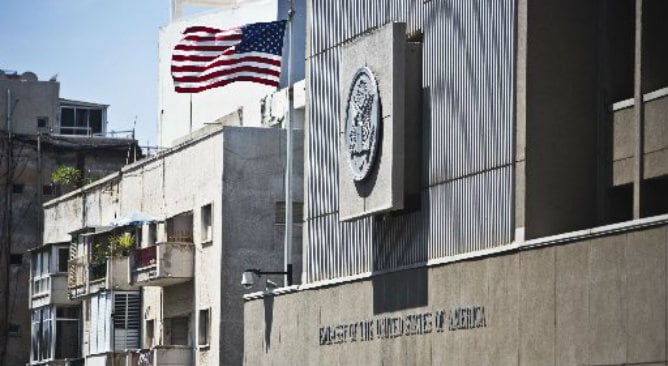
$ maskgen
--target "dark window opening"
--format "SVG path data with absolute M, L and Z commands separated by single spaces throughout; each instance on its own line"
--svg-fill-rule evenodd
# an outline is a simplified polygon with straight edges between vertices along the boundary
M 19 324 L 9 323 L 8 328 L 8 335 L 11 337 L 16 337 L 20 336 L 20 326 Z
M 53 185 L 49 185 L 51 184 L 47 185 L 43 185 L 42 190 L 43 195 L 53 195 L 54 193 L 54 189 Z
M 145 342 L 148 347 L 153 347 L 154 339 L 154 320 L 152 319 L 150 320 L 146 320 L 146 342 Z
M 198 345 L 205 346 L 209 344 L 209 339 L 210 317 L 210 309 L 203 309 L 199 311 L 199 325 L 198 330 L 199 334 L 198 341 Z
M 22 184 L 13 184 L 12 187 L 12 192 L 15 194 L 19 194 L 23 193 L 24 189 L 24 185 Z
M 170 345 L 188 345 L 188 335 L 189 321 L 189 317 L 175 317 L 168 320 L 169 331 L 170 337 Z
M 275 224 L 281 225 L 285 225 L 286 221 L 285 212 L 286 208 L 285 201 L 277 201 L 275 204 Z M 292 211 L 293 215 L 292 219 L 294 224 L 303 224 L 303 202 L 292 202 Z
M 23 255 L 21 254 L 11 254 L 10 257 L 10 264 L 13 265 L 22 265 L 23 261 Z
M 150 245 L 154 245 L 157 241 L 157 225 L 154 223 L 152 223 L 148 225 L 148 233 L 147 244 Z
M 75 358 L 79 357 L 80 343 L 80 326 L 79 322 L 80 316 L 80 307 L 58 307 L 56 310 L 55 356 L 56 359 L 68 358 Z
M 633 215 L 633 188 L 632 184 L 628 184 L 614 187 L 610 190 L 610 219 L 611 223 L 626 221 L 632 219 Z
M 668 176 L 663 176 L 661 177 L 645 180 L 642 185 L 643 203 L 644 203 L 643 216 L 653 216 L 668 213 Z
M 44 117 L 38 117 L 37 120 L 37 127 L 40 128 L 47 128 L 48 126 L 48 118 Z
M 213 239 L 212 224 L 212 204 L 207 205 L 202 207 L 201 212 L 201 241 L 204 242 L 210 241 Z
M 98 134 L 102 133 L 102 111 L 100 110 L 90 110 L 89 118 L 89 126 L 92 134 Z
M 67 248 L 59 248 L 58 251 L 58 272 L 66 272 L 68 271 L 69 249 Z
M 78 108 L 74 107 L 61 107 L 60 129 L 60 133 L 70 135 L 82 135 L 101 134 L 103 127 L 103 110 L 101 109 Z

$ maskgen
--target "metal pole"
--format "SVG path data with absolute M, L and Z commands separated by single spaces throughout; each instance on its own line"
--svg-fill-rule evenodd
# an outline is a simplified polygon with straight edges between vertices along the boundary
M 634 78 L 634 99 L 635 141 L 636 143 L 634 165 L 633 200 L 633 219 L 638 219 L 642 217 L 644 208 L 642 184 L 644 173 L 644 133 L 643 76 L 643 69 L 642 44 L 643 34 L 642 30 L 643 24 L 642 20 L 643 4 L 642 0 L 636 0 L 635 25 Z
M 192 93 L 190 93 L 189 96 L 189 133 L 192 133 Z
M 287 64 L 288 80 L 288 103 L 286 117 L 286 160 L 285 183 L 285 226 L 284 260 L 285 266 L 285 286 L 292 286 L 292 246 L 293 232 L 292 185 L 292 114 L 293 98 L 292 75 L 292 25 L 294 14 L 294 0 L 290 0 L 290 8 L 288 14 L 288 60 Z

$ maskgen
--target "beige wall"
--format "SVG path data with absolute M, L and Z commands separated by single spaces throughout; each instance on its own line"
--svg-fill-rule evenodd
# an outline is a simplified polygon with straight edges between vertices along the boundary
M 666 360 L 666 304 L 668 227 L 664 222 L 661 226 L 533 249 L 509 252 L 503 255 L 396 273 L 348 283 L 248 301 L 245 305 L 245 365 L 252 365 L 542 365 L 591 365 L 664 364 Z M 319 327 L 397 316 L 454 309 L 459 306 L 485 306 L 486 327 L 438 332 L 385 339 L 319 345 Z

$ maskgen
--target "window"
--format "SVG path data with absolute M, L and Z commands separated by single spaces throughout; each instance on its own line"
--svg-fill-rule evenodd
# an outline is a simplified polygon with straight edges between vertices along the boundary
M 199 333 L 198 342 L 198 346 L 209 346 L 210 326 L 210 309 L 200 309 L 199 312 L 199 320 L 198 335 Z
M 145 325 L 146 329 L 145 334 L 146 334 L 145 345 L 146 347 L 150 348 L 154 346 L 154 320 L 152 319 L 150 320 L 146 320 Z
M 101 134 L 103 126 L 103 110 L 101 109 L 76 107 L 61 107 L 60 124 L 60 133 L 68 135 L 84 135 Z
M 68 358 L 75 358 L 79 357 L 79 353 L 80 345 L 79 341 L 80 337 L 79 331 L 80 327 L 79 323 L 80 315 L 80 307 L 58 307 L 56 311 L 56 330 L 54 338 L 55 342 L 55 358 L 59 359 Z
M 13 265 L 22 265 L 23 261 L 23 255 L 21 254 L 11 254 L 10 257 L 10 264 Z
M 42 307 L 32 311 L 31 320 L 31 359 L 35 361 L 48 359 L 52 358 L 51 347 L 53 336 L 52 332 L 53 328 L 52 317 L 52 312 L 50 307 Z
M 167 337 L 165 338 L 169 339 L 170 345 L 188 345 L 189 317 L 175 317 L 173 318 L 167 319 L 166 323 L 167 329 L 166 328 Z
M 157 225 L 154 223 L 150 223 L 148 226 L 148 233 L 147 244 L 150 245 L 154 245 L 157 241 Z
M 49 127 L 48 126 L 48 118 L 46 117 L 38 117 L 37 120 L 37 128 L 41 128 L 40 129 Z
M 50 287 L 50 270 L 49 266 L 50 262 L 50 253 L 47 249 L 42 251 L 33 253 L 31 261 L 32 287 L 32 295 L 35 296 L 48 292 Z
M 207 242 L 213 240 L 212 229 L 212 204 L 209 204 L 202 207 L 201 212 L 201 242 Z
M 166 221 L 167 241 L 170 242 L 193 243 L 193 215 L 192 210 L 167 219 Z
M 59 272 L 63 273 L 68 271 L 69 249 L 67 248 L 59 248 L 58 251 L 58 272 Z
M 285 201 L 277 201 L 275 204 L 275 224 L 281 225 L 285 225 L 286 220 L 285 215 Z M 303 202 L 292 202 L 293 208 L 293 224 L 302 224 L 303 220 Z
M 141 304 L 141 299 L 139 293 L 114 294 L 114 304 L 113 319 L 114 351 L 122 351 L 125 349 L 134 349 L 139 348 L 139 339 Z
M 15 194 L 19 194 L 23 193 L 24 187 L 24 185 L 22 184 L 13 184 L 12 187 L 12 192 Z
M 20 335 L 20 325 L 13 323 L 9 323 L 8 328 L 8 335 L 11 337 L 19 337 Z
M 49 185 L 43 185 L 42 190 L 43 195 L 52 195 L 54 194 L 54 190 L 52 185 L 48 184 Z

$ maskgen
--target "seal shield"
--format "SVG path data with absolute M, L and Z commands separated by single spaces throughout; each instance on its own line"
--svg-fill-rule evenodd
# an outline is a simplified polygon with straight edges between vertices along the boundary
M 380 124 L 380 103 L 377 85 L 374 75 L 368 67 L 361 67 L 356 72 L 351 83 L 348 95 L 346 108 L 345 133 L 346 152 L 349 158 L 349 165 L 354 181 L 362 181 L 367 178 L 375 162 Z

